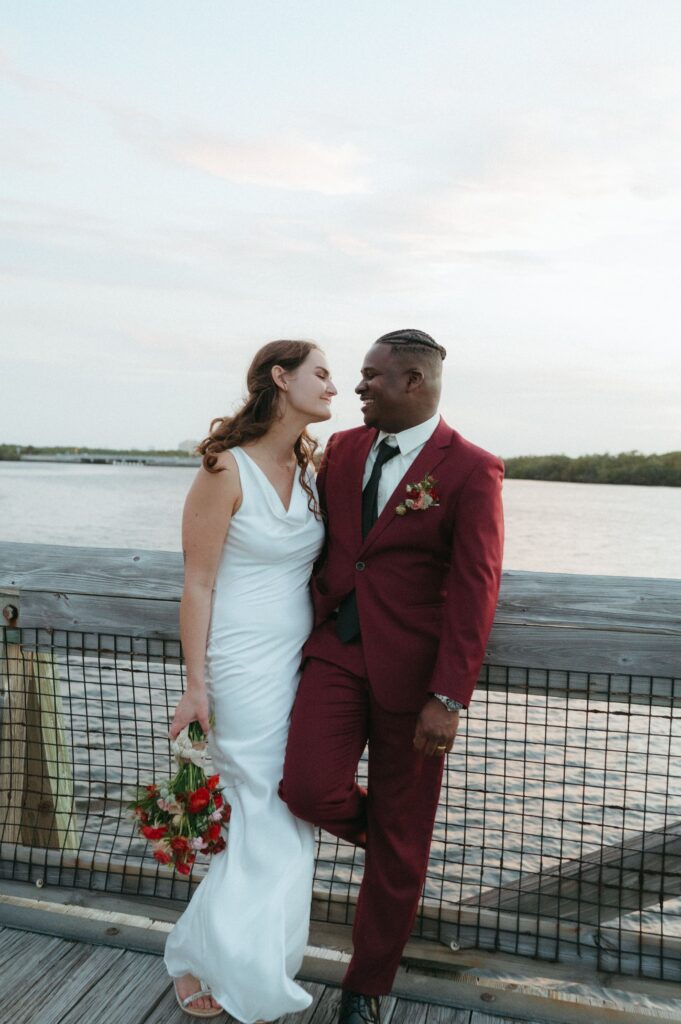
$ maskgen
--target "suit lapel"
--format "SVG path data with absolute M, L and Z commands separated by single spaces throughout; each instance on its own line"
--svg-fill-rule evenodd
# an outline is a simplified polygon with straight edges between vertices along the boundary
M 430 474 L 444 458 L 451 442 L 454 432 L 442 419 L 420 453 L 408 469 L 389 498 L 383 510 L 367 535 L 362 546 L 362 553 L 370 547 L 396 515 L 396 509 L 406 496 L 406 485 L 423 479 L 426 474 Z M 360 538 L 361 536 L 361 506 L 358 520 Z

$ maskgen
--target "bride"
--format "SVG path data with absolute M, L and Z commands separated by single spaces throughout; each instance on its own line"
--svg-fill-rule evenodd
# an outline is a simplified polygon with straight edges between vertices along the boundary
M 166 941 L 165 963 L 181 1006 L 190 1016 L 217 1016 L 224 1010 L 246 1024 L 306 1008 L 312 999 L 293 979 L 301 965 L 308 934 L 314 854 L 312 826 L 293 817 L 276 793 L 283 766 L 290 712 L 299 680 L 301 649 L 313 625 L 308 585 L 312 566 L 322 547 L 324 533 L 311 463 L 316 443 L 307 433 L 307 424 L 329 419 L 335 389 L 324 353 L 312 342 L 274 341 L 257 351 L 247 375 L 248 396 L 237 414 L 213 420 L 208 437 L 198 446 L 204 460 L 186 499 L 182 529 L 185 575 L 179 622 L 188 679 L 170 726 L 171 739 L 195 719 L 209 735 L 209 749 L 232 810 L 227 849 L 211 858 L 209 871 Z M 209 707 L 214 717 L 209 732 Z

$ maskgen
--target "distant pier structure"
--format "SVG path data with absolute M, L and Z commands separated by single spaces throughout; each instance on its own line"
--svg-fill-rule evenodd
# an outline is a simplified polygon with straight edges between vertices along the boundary
M 196 456 L 136 455 L 88 452 L 88 453 L 49 454 L 24 454 L 20 455 L 20 461 L 62 463 L 101 464 L 117 465 L 122 464 L 160 466 L 180 466 L 195 467 L 200 464 L 200 457 Z

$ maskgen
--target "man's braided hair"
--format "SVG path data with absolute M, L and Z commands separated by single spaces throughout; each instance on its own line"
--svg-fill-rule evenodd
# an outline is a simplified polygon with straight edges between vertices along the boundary
M 425 350 L 439 353 L 441 360 L 445 359 L 447 354 L 446 349 L 435 341 L 431 336 L 424 332 L 416 329 L 402 329 L 385 334 L 378 338 L 375 344 L 383 344 L 390 345 L 393 352 L 397 354 L 406 353 L 423 354 Z

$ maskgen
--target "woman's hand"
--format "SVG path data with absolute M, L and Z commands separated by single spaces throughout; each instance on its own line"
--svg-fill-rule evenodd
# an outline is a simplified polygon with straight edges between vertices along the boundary
M 207 736 L 209 729 L 209 709 L 207 693 L 204 686 L 203 688 L 186 691 L 181 698 L 176 707 L 169 731 L 169 739 L 174 740 L 181 731 L 193 721 L 198 721 Z

